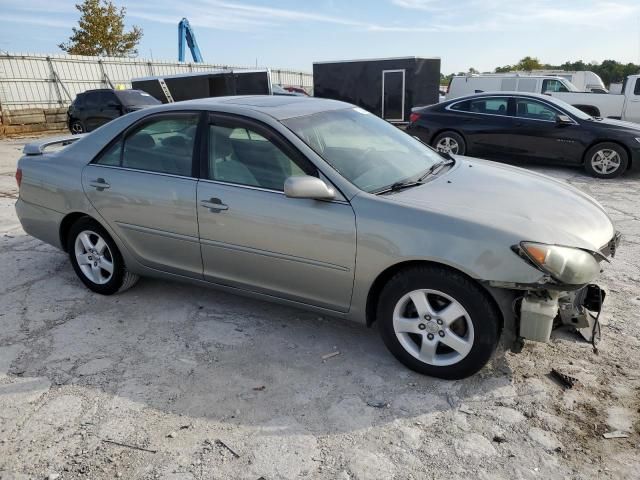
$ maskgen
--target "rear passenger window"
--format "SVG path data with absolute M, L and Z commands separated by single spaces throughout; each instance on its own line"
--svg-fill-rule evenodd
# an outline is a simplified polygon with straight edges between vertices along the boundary
M 122 152 L 121 167 L 184 176 L 192 176 L 192 160 L 199 114 L 184 114 L 180 115 L 165 116 L 145 123 L 139 128 L 125 138 Z
M 496 98 L 487 97 L 469 101 L 469 112 L 497 115 L 507 115 L 508 107 L 508 98 L 504 97 Z
M 468 111 L 469 109 L 469 101 L 464 101 L 462 102 L 456 103 L 448 107 L 452 110 L 457 111 Z
M 634 95 L 640 95 L 640 79 L 637 79 L 635 84 L 634 91 Z
M 94 163 L 102 165 L 113 166 L 120 166 L 122 145 L 122 141 L 120 140 L 106 149 L 97 159 Z
M 83 102 L 83 106 L 87 108 L 98 108 L 100 105 L 100 92 L 88 92 L 84 94 Z
M 286 178 L 293 176 L 307 175 L 302 168 L 276 145 L 265 137 L 250 129 L 244 128 L 238 128 L 216 125 L 209 125 L 209 156 L 208 165 L 209 179 L 213 180 L 274 190 L 283 191 Z

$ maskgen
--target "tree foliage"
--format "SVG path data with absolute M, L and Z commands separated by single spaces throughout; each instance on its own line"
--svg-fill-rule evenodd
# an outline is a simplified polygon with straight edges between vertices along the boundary
M 59 44 L 59 48 L 70 54 L 94 56 L 132 56 L 137 54 L 136 48 L 142 37 L 143 32 L 141 28 L 134 25 L 130 31 L 125 32 L 124 19 L 126 11 L 124 7 L 118 9 L 110 0 L 85 0 L 80 4 L 76 4 L 76 8 L 81 14 L 78 27 L 73 27 L 73 33 L 68 42 Z

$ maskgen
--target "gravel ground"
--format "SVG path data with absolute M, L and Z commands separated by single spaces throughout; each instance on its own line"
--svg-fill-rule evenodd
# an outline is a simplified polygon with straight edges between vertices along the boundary
M 24 140 L 4 140 L 0 142 L 0 479 L 21 478 L 48 479 L 256 479 L 305 478 L 350 479 L 518 479 L 541 478 L 580 479 L 637 478 L 640 470 L 640 326 L 638 320 L 640 298 L 640 171 L 615 181 L 597 181 L 574 169 L 536 168 L 592 194 L 604 204 L 624 236 L 618 255 L 602 274 L 607 293 L 603 339 L 597 355 L 571 331 L 555 332 L 550 344 L 527 343 L 521 354 L 503 353 L 477 375 L 462 381 L 444 381 L 421 376 L 402 367 L 385 349 L 375 329 L 194 286 L 144 279 L 132 291 L 105 298 L 88 292 L 76 278 L 64 253 L 27 236 L 21 229 L 13 208 L 17 192 L 13 175 Z M 548 375 L 554 367 L 579 379 L 579 385 L 566 391 Z M 628 438 L 604 439 L 603 433 L 616 430 L 628 431 Z M 336 351 L 341 353 L 323 361 L 323 355 Z

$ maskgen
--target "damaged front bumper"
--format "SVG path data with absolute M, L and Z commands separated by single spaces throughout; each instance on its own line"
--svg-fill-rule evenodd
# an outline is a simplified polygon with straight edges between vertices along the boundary
M 569 325 L 573 327 L 582 335 L 584 339 L 595 344 L 600 340 L 600 331 L 599 318 L 606 293 L 598 285 L 590 284 L 581 289 L 569 292 L 546 291 L 540 292 L 530 292 L 522 297 L 519 308 L 517 336 L 524 339 L 540 342 L 548 342 L 554 325 Z
M 538 284 L 515 284 L 507 285 L 503 283 L 490 282 L 490 286 L 500 288 L 510 288 L 515 294 L 512 306 L 515 321 L 513 332 L 515 336 L 514 351 L 519 351 L 524 339 L 539 342 L 547 342 L 554 327 L 564 325 L 572 326 L 589 342 L 595 346 L 600 339 L 600 315 L 605 297 L 605 291 L 597 285 L 592 283 L 582 286 L 566 285 L 547 274 Z M 621 239 L 620 233 L 616 232 L 610 241 L 597 251 L 591 252 L 596 259 L 608 262 L 615 254 Z

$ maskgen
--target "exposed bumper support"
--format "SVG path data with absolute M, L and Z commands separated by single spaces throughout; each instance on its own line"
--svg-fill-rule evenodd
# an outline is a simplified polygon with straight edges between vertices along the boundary
M 561 324 L 573 326 L 582 335 L 584 339 L 595 344 L 600 340 L 600 332 L 599 317 L 605 293 L 599 286 L 592 284 L 578 290 L 569 292 L 544 291 L 527 293 L 522 299 L 520 306 L 518 337 L 539 342 L 548 342 L 556 318 Z

